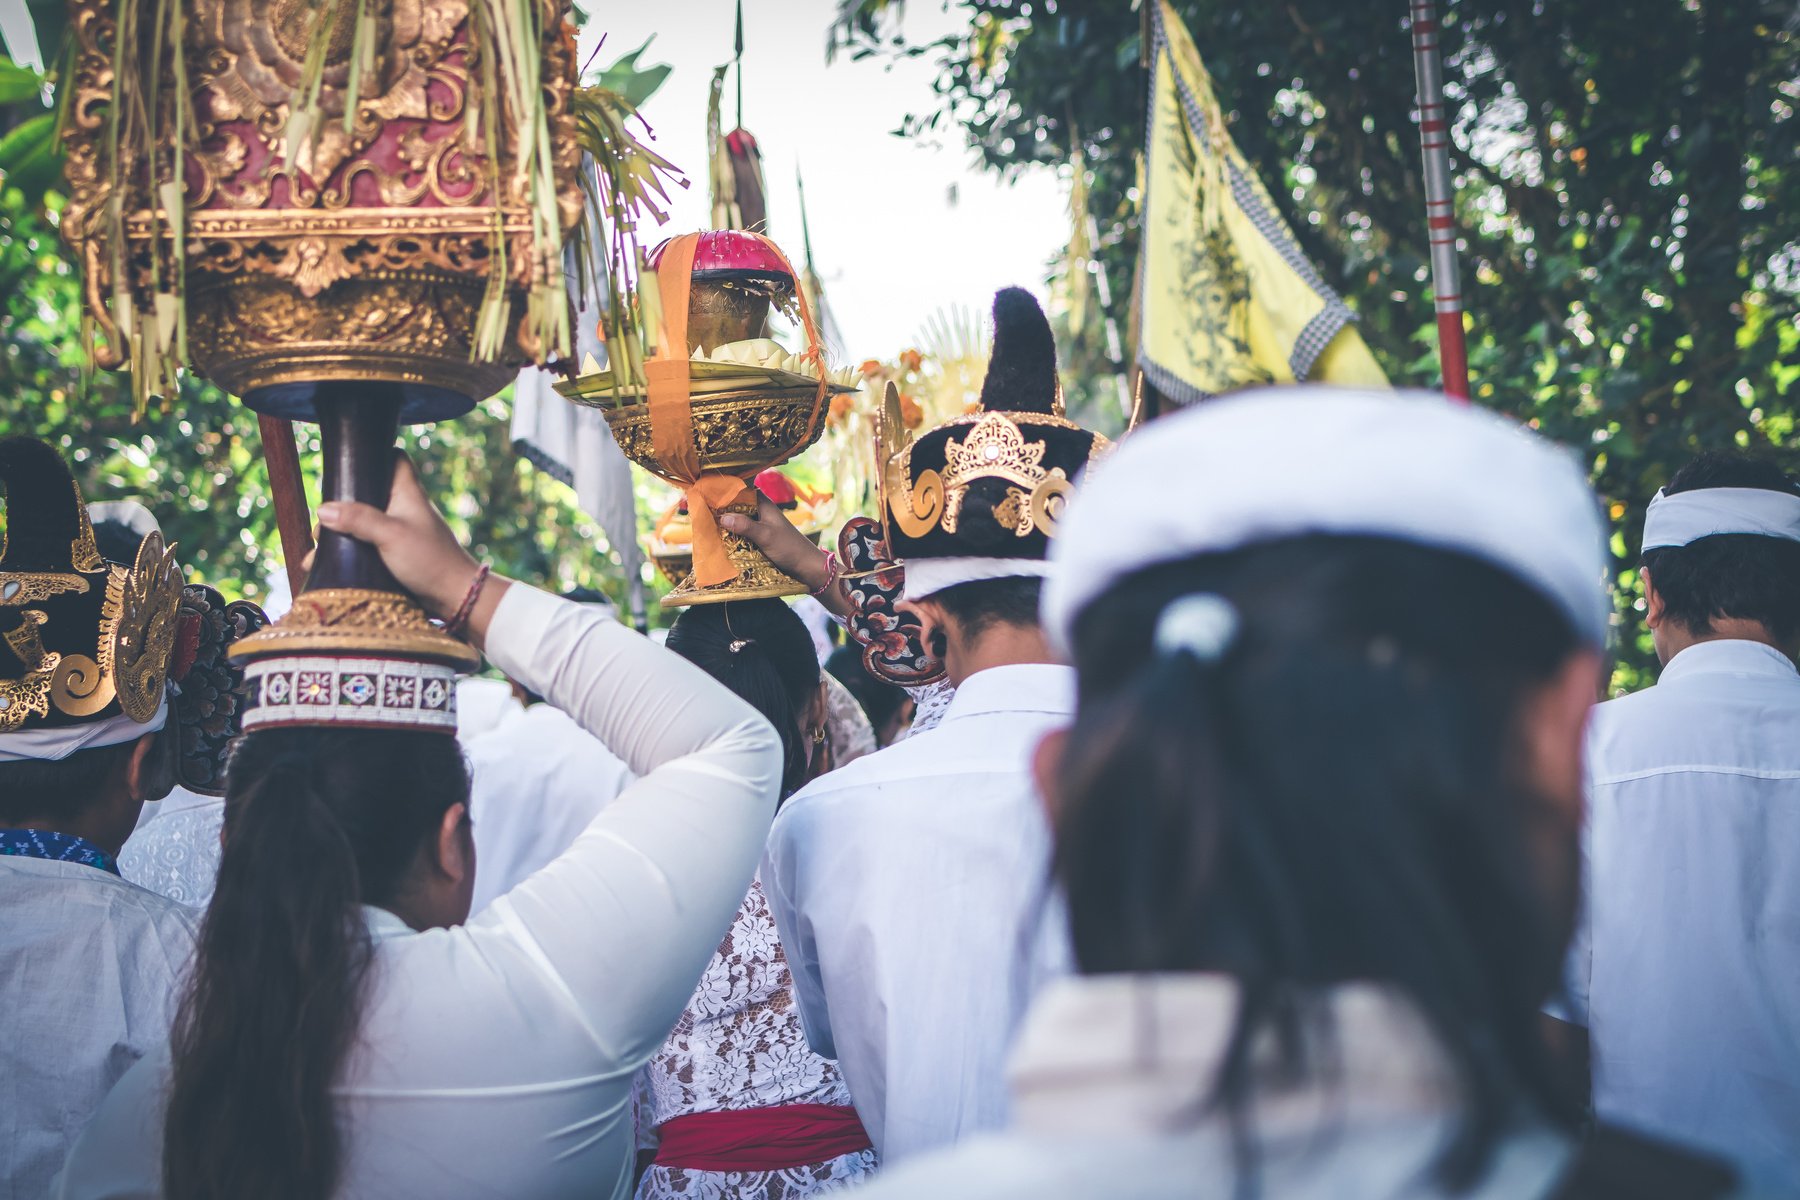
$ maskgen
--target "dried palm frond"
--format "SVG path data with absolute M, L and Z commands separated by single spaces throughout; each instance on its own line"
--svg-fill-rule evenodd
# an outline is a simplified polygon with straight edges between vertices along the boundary
M 103 142 L 111 194 L 102 219 L 111 253 L 112 314 L 124 346 L 117 348 L 131 359 L 134 401 L 141 413 L 153 395 L 174 395 L 186 348 L 185 308 L 180 291 L 185 264 L 185 209 L 179 169 L 196 127 L 189 96 L 162 87 L 166 68 L 179 86 L 187 78 L 184 11 L 178 0 L 116 0 L 112 90 L 103 118 Z M 134 258 L 126 234 L 126 197 L 142 183 L 149 185 L 149 249 L 141 262 Z M 126 180 L 123 164 L 127 159 L 147 165 L 146 180 Z M 172 127 L 174 138 L 172 152 L 157 145 L 159 131 Z M 134 273 L 148 274 L 147 292 L 132 286 Z
M 934 311 L 916 335 L 924 359 L 915 393 L 930 425 L 959 415 L 979 398 L 991 351 L 985 318 L 966 305 L 951 305 Z
M 1061 283 L 1070 327 L 1078 331 L 1085 327 L 1090 289 L 1090 282 L 1096 250 L 1093 236 L 1094 226 L 1090 210 L 1088 172 L 1081 147 L 1078 140 L 1070 154 L 1071 181 L 1069 205 L 1070 211 L 1071 237 L 1065 256 Z
M 544 7 L 536 0 L 477 0 L 470 7 L 472 40 L 483 50 L 484 81 L 490 84 L 483 104 L 496 104 L 495 92 L 500 93 L 519 133 L 513 165 L 514 184 L 523 184 L 531 223 L 532 266 L 527 296 L 526 339 L 544 353 L 568 357 L 572 347 L 569 300 L 562 274 L 563 236 L 558 206 L 554 161 L 541 83 Z M 498 360 L 504 341 L 509 300 L 503 287 L 493 288 L 494 273 L 505 275 L 497 262 L 490 269 L 490 287 L 481 307 L 472 358 Z M 497 231 L 496 244 L 505 240 Z
M 707 132 L 709 187 L 713 230 L 742 228 L 742 215 L 737 205 L 737 184 L 730 154 L 725 142 L 722 123 L 722 99 L 725 77 L 730 67 L 724 64 L 716 68 L 711 82 L 707 115 Z
M 630 126 L 634 118 L 649 133 L 633 103 L 612 87 L 594 86 L 577 89 L 574 100 L 577 139 L 586 157 L 582 181 L 589 213 L 576 230 L 577 259 L 593 262 L 593 251 L 599 250 L 606 269 L 598 273 L 604 291 L 601 336 L 605 343 L 615 397 L 625 388 L 643 385 L 643 366 L 660 323 L 653 273 L 642 270 L 643 249 L 636 235 L 645 216 L 660 224 L 666 221 L 670 184 L 686 188 L 689 183 L 677 167 L 635 135 Z

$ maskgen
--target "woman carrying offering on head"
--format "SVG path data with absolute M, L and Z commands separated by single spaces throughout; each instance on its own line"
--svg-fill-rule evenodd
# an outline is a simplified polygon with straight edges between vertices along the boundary
M 632 1182 L 631 1080 L 672 1027 L 754 872 L 781 782 L 782 745 L 764 717 L 690 665 L 597 611 L 480 572 L 422 493 L 410 463 L 399 460 L 388 510 L 328 503 L 321 524 L 374 544 L 391 573 L 439 617 L 466 611 L 468 636 L 506 674 L 571 714 L 640 775 L 560 857 L 466 923 L 475 868 L 467 769 L 449 729 L 251 728 L 229 766 L 220 875 L 170 1044 L 122 1079 L 73 1151 L 62 1188 L 67 1198 L 171 1196 L 187 1200 L 325 1200 L 329 1197 L 628 1196 Z
M 698 1196 L 711 1200 L 790 1200 L 822 1193 L 870 1175 L 877 1159 L 835 1064 L 809 1050 L 792 992 L 792 979 L 760 881 L 752 883 L 734 922 L 706 968 L 676 1029 L 645 1070 L 641 1124 L 656 1127 L 657 1155 L 638 1184 L 637 1200 Z M 684 610 L 670 631 L 666 648 L 688 659 L 761 712 L 775 726 L 783 746 L 783 800 L 806 782 L 824 743 L 828 709 L 819 663 L 805 623 L 781 600 L 765 599 L 698 605 Z

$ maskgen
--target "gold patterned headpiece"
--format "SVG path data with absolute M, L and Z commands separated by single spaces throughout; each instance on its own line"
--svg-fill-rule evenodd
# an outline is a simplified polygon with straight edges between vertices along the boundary
M 903 428 L 897 391 L 891 383 L 877 425 L 877 449 L 883 522 L 892 555 L 909 566 L 907 591 L 915 595 L 921 561 L 938 560 L 926 573 L 933 580 L 993 578 L 1011 574 L 1039 574 L 1078 474 L 1111 444 L 1065 417 L 1056 368 L 1054 337 L 1040 306 L 1028 292 L 1010 287 L 995 294 L 993 350 L 976 412 L 942 423 L 912 440 Z M 968 570 L 952 569 L 949 560 L 964 560 Z
M 6 493 L 6 531 L 0 546 L 0 758 L 59 758 L 79 747 L 112 744 L 147 731 L 162 710 L 184 583 L 172 551 L 155 531 L 142 539 L 130 566 L 103 560 L 77 484 L 55 448 L 35 439 L 17 436 L 0 443 L 0 482 Z M 11 736 L 43 732 L 38 753 Z M 111 721 L 118 736 L 86 727 Z
M 925 539 L 935 529 L 954 536 L 962 523 L 965 500 L 972 486 L 987 480 L 1004 490 L 991 506 L 992 522 L 1021 540 L 1036 534 L 1053 538 L 1065 503 L 1073 490 L 1072 475 L 1110 443 L 1058 415 L 991 412 L 958 419 L 931 432 L 942 433 L 942 467 L 924 466 L 914 472 L 915 444 L 909 444 L 888 459 L 885 474 L 886 518 L 906 540 Z M 1080 462 L 1055 466 L 1046 462 L 1052 443 L 1047 430 L 1071 435 Z M 882 418 L 887 427 L 897 428 L 898 415 Z

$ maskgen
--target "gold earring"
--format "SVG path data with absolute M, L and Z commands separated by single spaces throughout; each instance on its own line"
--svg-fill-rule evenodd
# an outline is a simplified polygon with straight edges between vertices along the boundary
M 822 725 L 813 732 L 812 740 L 815 745 L 824 743 L 826 736 L 826 730 Z

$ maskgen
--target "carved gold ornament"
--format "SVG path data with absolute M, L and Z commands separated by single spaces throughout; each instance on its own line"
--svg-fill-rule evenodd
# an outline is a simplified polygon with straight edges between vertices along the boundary
M 113 679 L 121 709 L 131 720 L 141 723 L 151 720 L 161 703 L 177 628 L 183 581 L 172 547 L 165 548 L 160 533 L 152 532 L 142 540 L 134 566 L 124 580 L 121 606 L 114 636 Z
M 355 588 L 330 588 L 303 592 L 294 599 L 292 610 L 280 621 L 233 643 L 228 653 L 233 660 L 253 660 L 275 655 L 332 654 L 342 656 L 372 655 L 438 661 L 470 671 L 479 665 L 479 656 L 466 644 L 438 629 L 411 598 L 397 593 Z
M 897 384 L 890 380 L 886 385 L 882 404 L 877 411 L 875 425 L 875 452 L 879 510 L 890 514 L 895 524 L 909 537 L 922 537 L 935 525 L 942 514 L 943 492 L 941 477 L 934 471 L 923 472 L 916 485 L 909 484 L 909 466 L 912 435 L 904 423 Z
M 78 718 L 94 715 L 107 707 L 117 696 L 115 680 L 115 642 L 123 611 L 128 569 L 115 564 L 107 566 L 108 576 L 96 646 L 96 657 L 77 654 L 62 654 L 49 677 L 49 700 L 58 711 Z
M 960 443 L 952 437 L 945 445 L 946 466 L 943 473 L 946 490 L 951 493 L 963 492 L 972 481 L 983 478 L 1005 479 L 1029 490 L 1047 475 L 1041 463 L 1047 447 L 1043 442 L 1028 442 L 1017 424 L 1002 413 L 988 413 L 978 421 L 966 439 Z
M 922 538 L 946 516 L 947 504 L 941 476 L 934 470 L 922 471 L 916 483 L 908 485 L 910 449 L 889 462 L 886 489 L 890 500 L 889 509 L 895 522 L 907 537 Z M 952 516 L 949 528 L 954 532 L 955 520 Z
M 702 469 L 735 474 L 752 474 L 806 450 L 824 433 L 824 420 L 813 420 L 817 390 L 811 386 L 798 388 L 748 389 L 692 396 L 691 409 L 695 444 Z M 626 457 L 656 474 L 663 470 L 655 450 L 649 403 L 605 407 L 603 411 L 614 438 Z
M 59 572 L 0 572 L 0 607 L 13 607 L 45 601 L 57 595 L 68 593 L 86 593 L 89 589 L 89 582 L 81 575 Z
M 1024 430 L 1010 416 L 995 412 L 963 420 L 973 424 L 966 438 L 946 442 L 944 471 L 924 470 L 909 487 L 911 444 L 888 460 L 884 481 L 890 515 L 904 535 L 919 539 L 936 527 L 955 535 L 969 486 L 979 479 L 1001 479 L 1011 484 L 993 511 L 996 522 L 1022 539 L 1035 530 L 1055 537 L 1065 503 L 1074 489 L 1063 468 L 1044 468 L 1045 442 L 1028 440 Z M 1080 428 L 1062 418 L 1033 416 L 1032 421 L 1076 429 Z M 1096 435 L 1090 459 L 1102 453 L 1111 444 Z
M 53 653 L 46 656 L 39 668 L 15 680 L 0 679 L 0 734 L 17 730 L 31 714 L 44 718 L 48 713 L 52 678 L 60 659 L 59 655 Z
M 74 717 L 92 716 L 106 708 L 117 696 L 115 677 L 92 658 L 84 655 L 62 655 L 50 679 L 50 697 L 58 711 Z
M 41 610 L 28 610 L 20 614 L 21 622 L 19 626 L 3 635 L 6 643 L 28 672 L 37 671 L 42 667 L 47 656 L 43 646 L 40 630 L 47 618 Z
M 1058 467 L 1034 489 L 1030 497 L 1029 510 L 1025 517 L 1030 525 L 1034 525 L 1051 538 L 1057 535 L 1064 510 L 1068 500 L 1074 491 L 1074 485 Z M 1024 536 L 1025 530 L 1021 528 L 1019 536 Z
M 79 485 L 75 483 L 74 488 L 79 524 L 78 533 L 71 546 L 71 567 L 75 572 L 91 573 L 100 571 L 106 566 L 98 549 L 87 506 L 81 495 Z

